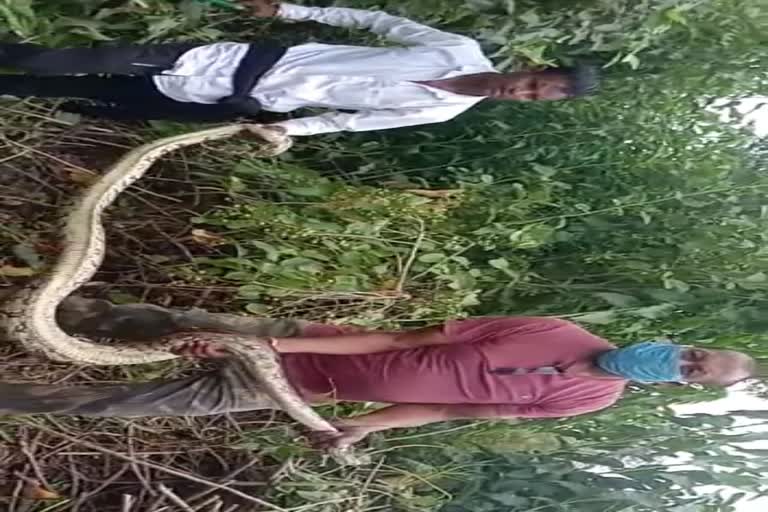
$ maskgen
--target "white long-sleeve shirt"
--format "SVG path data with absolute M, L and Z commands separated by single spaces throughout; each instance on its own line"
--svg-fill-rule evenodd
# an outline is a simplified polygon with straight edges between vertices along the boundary
M 447 78 L 459 75 L 496 71 L 475 40 L 467 37 L 445 32 L 399 17 L 376 11 L 331 7 L 307 7 L 282 3 L 277 16 L 286 20 L 319 22 L 333 26 L 366 29 L 402 46 L 398 47 L 368 47 L 311 43 L 291 47 L 279 61 L 261 78 L 251 94 L 267 111 L 287 112 L 306 107 L 352 110 L 356 113 L 333 112 L 274 123 L 285 128 L 289 135 L 300 136 L 342 131 L 366 131 L 440 122 L 452 119 L 485 98 L 458 94 L 412 82 Z M 214 103 L 233 92 L 232 76 L 248 48 L 244 43 L 223 42 L 197 47 L 183 54 L 172 68 L 154 77 L 155 84 L 161 93 L 175 100 L 185 102 Z

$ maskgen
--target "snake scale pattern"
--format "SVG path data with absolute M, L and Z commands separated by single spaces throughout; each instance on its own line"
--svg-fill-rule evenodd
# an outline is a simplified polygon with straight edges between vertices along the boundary
M 257 156 L 275 156 L 287 150 L 293 144 L 289 137 L 255 124 L 233 124 L 160 139 L 135 148 L 118 161 L 89 188 L 70 213 L 64 231 L 63 250 L 57 262 L 46 276 L 26 286 L 0 306 L 0 325 L 9 340 L 18 342 L 28 351 L 41 353 L 55 361 L 103 365 L 143 364 L 179 357 L 170 351 L 184 342 L 201 340 L 215 342 L 239 358 L 242 368 L 246 369 L 264 392 L 292 418 L 314 431 L 335 431 L 334 427 L 314 411 L 300 396 L 284 374 L 277 355 L 266 341 L 257 338 L 225 333 L 179 333 L 158 341 L 121 345 L 101 345 L 84 338 L 70 336 L 59 327 L 55 318 L 58 305 L 73 292 L 91 279 L 103 262 L 106 246 L 102 215 L 121 193 L 146 173 L 159 158 L 166 154 L 184 147 L 228 138 L 246 132 L 259 136 L 269 143 Z M 332 450 L 331 455 L 342 464 L 357 464 L 362 462 L 347 448 Z

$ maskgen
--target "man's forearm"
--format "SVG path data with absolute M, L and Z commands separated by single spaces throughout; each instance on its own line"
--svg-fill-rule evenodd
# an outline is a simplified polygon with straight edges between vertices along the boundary
M 424 346 L 444 344 L 450 342 L 443 333 L 442 325 L 420 329 L 398 332 L 386 332 L 382 331 L 344 334 L 334 336 L 312 337 L 291 337 L 275 338 L 274 348 L 280 353 L 311 353 L 344 355 L 367 354 L 411 349 Z
M 377 410 L 367 414 L 346 419 L 341 423 L 344 425 L 364 428 L 367 432 L 374 432 L 397 428 L 406 428 L 417 427 L 438 422 L 465 419 L 487 419 L 496 417 L 490 408 L 479 406 L 456 404 L 397 404 Z
M 396 333 L 376 332 L 375 333 L 345 334 L 333 336 L 313 337 L 272 338 L 275 340 L 274 347 L 280 353 L 311 353 L 347 355 L 377 353 L 397 350 Z
M 403 17 L 393 15 L 380 11 L 333 6 L 329 7 L 311 7 L 281 2 L 275 16 L 282 19 L 296 21 L 312 21 L 338 27 L 364 29 L 397 43 L 408 45 L 414 45 L 477 44 L 472 40 L 463 36 L 442 31 Z

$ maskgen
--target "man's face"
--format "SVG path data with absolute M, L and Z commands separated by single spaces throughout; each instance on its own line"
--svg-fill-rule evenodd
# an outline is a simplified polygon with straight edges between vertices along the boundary
M 750 376 L 752 360 L 748 355 L 739 352 L 724 350 L 705 349 L 696 347 L 688 347 L 681 353 L 681 372 L 686 382 L 713 385 L 727 386 Z
M 552 73 L 544 73 L 533 71 L 525 71 L 500 75 L 491 86 L 490 97 L 501 100 L 523 101 L 560 100 L 570 97 L 570 81 L 567 75 Z

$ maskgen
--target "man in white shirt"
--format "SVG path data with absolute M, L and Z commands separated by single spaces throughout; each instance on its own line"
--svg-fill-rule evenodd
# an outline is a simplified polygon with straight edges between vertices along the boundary
M 484 99 L 527 101 L 564 99 L 591 93 L 597 84 L 596 69 L 587 66 L 507 73 L 497 72 L 476 41 L 382 12 L 336 7 L 307 7 L 270 0 L 241 0 L 241 4 L 257 17 L 275 17 L 291 21 L 313 21 L 339 27 L 366 29 L 398 46 L 371 47 L 309 43 L 286 48 L 270 43 L 239 43 L 140 45 L 95 48 L 51 49 L 29 44 L 0 44 L 0 66 L 26 70 L 33 75 L 0 75 L 0 95 L 85 98 L 103 103 L 102 107 L 69 102 L 63 106 L 66 110 L 115 119 L 168 119 L 198 121 L 221 121 L 256 115 L 260 110 L 283 113 L 309 107 L 328 109 L 328 113 L 278 122 L 271 125 L 294 137 L 344 131 L 366 131 L 434 123 L 450 120 Z M 61 76 L 84 72 L 85 76 Z

